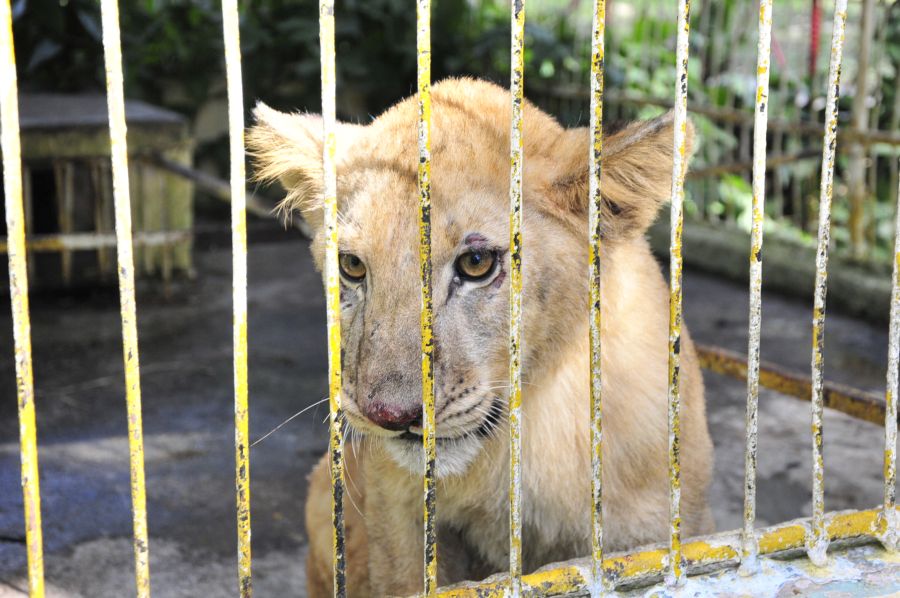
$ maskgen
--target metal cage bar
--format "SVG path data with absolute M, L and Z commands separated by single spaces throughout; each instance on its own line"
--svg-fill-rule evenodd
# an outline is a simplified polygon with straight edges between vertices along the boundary
M 332 489 L 333 561 L 333 584 L 335 597 L 343 598 L 346 594 L 343 503 L 344 483 L 343 443 L 345 421 L 342 409 L 340 290 L 338 234 L 338 209 L 336 193 L 336 84 L 334 0 L 320 0 L 319 11 L 321 67 L 323 133 L 323 172 L 326 300 L 328 349 L 330 414 L 330 440 L 329 448 Z
M 895 507 L 896 503 L 896 475 L 897 409 L 898 375 L 900 368 L 900 177 L 898 177 L 898 199 L 896 211 L 894 258 L 890 315 L 888 363 L 886 379 L 885 406 L 884 486 L 883 509 L 879 524 L 880 540 L 887 550 L 896 551 L 900 542 L 900 524 Z
M 510 194 L 509 199 L 510 229 L 509 371 L 510 379 L 509 402 L 509 528 L 510 550 L 509 554 L 510 586 L 510 595 L 517 598 L 521 592 L 522 557 L 521 500 L 521 365 L 520 356 L 522 331 L 522 190 L 523 150 L 524 66 L 525 0 L 511 0 L 511 76 L 510 85 L 511 107 L 510 148 Z
M 590 310 L 590 361 L 592 485 L 591 518 L 592 558 L 592 579 L 596 589 L 601 592 L 605 587 L 603 571 L 602 456 L 602 384 L 601 361 L 601 281 L 602 227 L 601 216 L 602 204 L 601 183 L 602 161 L 602 131 L 606 4 L 605 0 L 595 0 L 593 11 L 591 69 L 590 132 L 591 137 L 589 162 L 591 173 L 589 180 L 589 233 L 591 242 L 589 252 Z
M 237 0 L 222 0 L 222 7 L 228 105 L 231 203 L 233 323 L 233 359 L 235 434 L 235 481 L 237 524 L 237 548 L 239 592 L 242 598 L 249 598 L 252 594 L 251 561 L 251 542 L 248 386 L 247 245 L 244 130 L 244 111 L 238 11 Z
M 811 368 L 812 372 L 812 452 L 813 456 L 812 489 L 812 526 L 807 540 L 808 556 L 814 564 L 821 566 L 826 563 L 829 540 L 825 528 L 823 443 L 822 439 L 823 397 L 824 335 L 828 248 L 830 237 L 830 221 L 838 121 L 838 99 L 843 47 L 847 14 L 847 0 L 835 1 L 827 97 L 820 190 L 818 239 L 814 295 L 813 330 Z
M 150 597 L 149 558 L 143 437 L 141 411 L 141 398 L 132 237 L 131 204 L 129 194 L 129 182 L 125 110 L 118 5 L 117 0 L 101 0 L 101 6 L 103 43 L 106 75 L 117 246 L 118 274 L 120 296 L 129 444 L 134 537 L 135 577 L 137 596 L 143 598 Z
M 17 80 L 10 1 L 2 1 L 0 5 L 0 94 L 0 143 L 2 151 L 11 307 L 12 312 L 20 444 L 21 472 L 25 523 L 29 595 L 33 598 L 44 598 L 43 544 L 41 518 L 40 491 L 35 413 L 27 264 L 25 238 L 25 209 L 23 201 L 23 190 Z
M 749 299 L 746 430 L 743 527 L 742 534 L 742 566 L 749 570 L 754 568 L 758 547 L 754 531 L 756 515 L 756 491 L 759 383 L 760 371 L 761 297 L 763 229 L 765 210 L 766 138 L 768 115 L 769 75 L 773 1 L 769 0 L 760 0 L 759 7 L 756 102 L 753 139 L 752 206 Z
M 431 61 L 430 0 L 417 0 L 417 69 L 418 91 L 418 167 L 417 172 L 419 196 L 419 238 L 421 293 L 421 360 L 422 382 L 424 470 L 423 474 L 424 506 L 424 581 L 425 597 L 434 597 L 437 589 L 437 573 L 435 468 L 436 448 L 435 401 L 433 355 L 434 351 L 432 301 L 431 224 Z
M 681 407 L 680 384 L 680 364 L 682 313 L 682 244 L 684 185 L 687 160 L 687 100 L 690 12 L 690 0 L 679 0 L 676 52 L 677 71 L 676 78 L 677 83 L 674 107 L 674 142 L 671 201 L 670 288 L 670 312 L 668 353 L 668 429 L 670 520 L 668 567 L 668 582 L 673 585 L 681 584 L 683 575 L 680 502 L 681 481 L 680 470 L 680 415 Z

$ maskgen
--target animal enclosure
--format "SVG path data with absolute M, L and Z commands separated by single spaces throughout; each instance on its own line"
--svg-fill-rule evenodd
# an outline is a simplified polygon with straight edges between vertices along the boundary
M 677 88 L 673 90 L 676 128 L 671 202 L 669 371 L 668 390 L 671 527 L 667 546 L 643 548 L 628 554 L 606 554 L 603 543 L 601 468 L 602 400 L 600 285 L 603 97 L 605 1 L 595 2 L 590 89 L 592 152 L 583 158 L 590 164 L 590 259 L 587 270 L 591 285 L 592 515 L 593 552 L 586 559 L 527 574 L 522 570 L 521 513 L 529 507 L 521 502 L 521 397 L 521 263 L 528 258 L 527 224 L 522 221 L 522 127 L 525 0 L 514 0 L 511 5 L 510 242 L 512 256 L 509 353 L 510 509 L 510 574 L 450 589 L 437 587 L 434 390 L 430 245 L 430 35 L 430 0 L 418 0 L 419 202 L 422 313 L 421 321 L 425 467 L 423 493 L 424 536 L 423 581 L 426 595 L 467 596 L 598 594 L 617 588 L 663 583 L 662 588 L 692 583 L 722 583 L 721 578 L 704 577 L 711 570 L 739 566 L 746 576 L 728 578 L 733 587 L 753 583 L 775 564 L 762 557 L 807 553 L 799 558 L 818 566 L 827 564 L 829 546 L 834 544 L 833 558 L 842 558 L 844 544 L 880 542 L 887 551 L 897 550 L 900 527 L 895 501 L 898 362 L 900 351 L 900 252 L 895 252 L 886 401 L 882 404 L 866 403 L 865 398 L 830 388 L 823 380 L 825 304 L 835 152 L 838 130 L 837 111 L 847 0 L 837 0 L 835 9 L 821 182 L 816 284 L 810 384 L 795 391 L 810 400 L 812 410 L 813 506 L 810 518 L 760 529 L 755 526 L 757 410 L 759 385 L 786 385 L 783 375 L 762 368 L 759 360 L 769 52 L 774 1 L 760 1 L 756 107 L 754 112 L 753 223 L 750 256 L 750 339 L 744 372 L 747 380 L 747 416 L 744 525 L 741 530 L 701 539 L 682 538 L 680 527 L 680 416 L 679 369 L 682 310 L 682 231 L 686 161 L 687 83 L 690 1 L 681 0 L 678 7 Z M 10 285 L 15 327 L 17 381 L 30 594 L 44 595 L 43 555 L 28 297 L 27 256 L 15 66 L 11 28 L 11 2 L 0 2 L 0 47 L 2 51 L 2 140 L 9 243 Z M 130 452 L 136 589 L 139 596 L 150 596 L 149 555 L 132 236 L 117 0 L 102 0 L 110 133 Z M 244 123 L 237 0 L 222 1 L 228 82 L 231 164 L 236 507 L 237 511 L 238 593 L 251 596 L 250 444 L 248 428 L 247 351 L 247 237 L 243 133 Z M 339 237 L 335 168 L 336 94 L 333 0 L 322 0 L 320 7 L 325 188 L 326 266 L 334 539 L 334 594 L 344 596 L 343 478 L 344 421 L 341 409 L 341 344 L 337 242 Z M 826 405 L 872 420 L 884 421 L 884 504 L 865 511 L 827 513 L 825 509 L 822 416 Z M 739 359 L 707 352 L 707 366 L 740 370 Z M 852 556 L 855 564 L 878 562 L 878 552 Z M 800 566 L 789 575 L 803 576 Z

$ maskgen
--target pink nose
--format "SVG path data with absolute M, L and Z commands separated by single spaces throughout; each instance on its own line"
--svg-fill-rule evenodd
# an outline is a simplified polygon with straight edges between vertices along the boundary
M 402 431 L 408 429 L 410 426 L 420 424 L 422 413 L 421 404 L 412 408 L 393 405 L 389 405 L 377 400 L 369 403 L 364 410 L 367 417 L 375 424 L 385 429 L 393 431 Z

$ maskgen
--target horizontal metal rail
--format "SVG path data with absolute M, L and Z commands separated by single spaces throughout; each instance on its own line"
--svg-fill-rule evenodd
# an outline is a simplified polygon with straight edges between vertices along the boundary
M 824 381 L 823 386 L 823 402 L 824 406 L 864 421 L 883 426 L 885 418 L 885 401 L 879 396 L 862 390 L 832 382 Z M 808 401 L 811 396 L 812 382 L 808 375 L 788 370 L 766 361 L 760 361 L 760 370 L 759 385 L 784 395 Z M 697 345 L 697 354 L 702 368 L 740 380 L 747 380 L 747 359 L 744 355 L 718 347 L 707 345 Z
M 661 581 L 667 572 L 668 548 L 665 544 L 630 552 L 607 555 L 603 564 L 605 579 L 615 588 L 642 586 Z M 554 564 L 522 577 L 522 591 L 524 595 L 537 596 L 580 595 L 589 593 L 592 587 L 590 558 L 585 558 L 563 563 Z M 741 531 L 728 532 L 692 539 L 683 544 L 682 550 L 686 575 L 706 573 L 740 564 L 741 554 Z M 825 529 L 829 541 L 858 543 L 875 542 L 882 508 L 868 510 L 827 513 Z M 807 530 L 812 518 L 804 518 L 756 530 L 760 556 L 789 556 L 805 550 Z M 499 575 L 482 582 L 459 584 L 455 587 L 445 588 L 438 594 L 439 598 L 504 598 L 508 582 L 505 575 Z
M 81 233 L 33 235 L 25 237 L 25 245 L 28 251 L 39 253 L 52 253 L 64 250 L 76 251 L 91 250 L 116 247 L 117 239 L 114 233 L 85 232 Z M 180 230 L 178 231 L 150 231 L 133 233 L 133 246 L 164 246 L 193 238 L 195 230 Z M 7 238 L 0 237 L 0 253 L 8 253 L 10 245 Z

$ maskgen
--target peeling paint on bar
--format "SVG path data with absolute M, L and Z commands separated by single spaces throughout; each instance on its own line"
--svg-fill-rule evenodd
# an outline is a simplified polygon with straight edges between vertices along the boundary
M 128 161 L 119 20 L 117 0 L 102 0 L 101 5 L 103 42 L 105 63 L 109 120 L 118 266 L 127 408 L 134 535 L 135 579 L 138 598 L 150 597 L 148 530 L 147 526 L 140 380 L 132 240 L 131 204 L 129 194 Z
M 611 585 L 618 588 L 640 586 L 658 582 L 668 573 L 668 549 L 662 544 L 627 553 L 609 555 L 603 563 L 605 574 Z M 551 565 L 522 577 L 522 595 L 535 596 L 583 594 L 591 591 L 590 557 Z M 741 530 L 735 530 L 691 540 L 683 545 L 684 564 L 687 574 L 699 574 L 713 570 L 737 567 L 740 562 Z M 825 534 L 832 541 L 876 540 L 874 534 L 882 509 L 831 513 L 826 518 Z M 811 519 L 805 518 L 758 530 L 759 556 L 790 555 L 805 549 L 806 532 Z M 499 598 L 507 596 L 508 580 L 506 575 L 501 574 L 477 583 L 466 582 L 444 589 L 437 595 L 441 598 Z
M 745 470 L 744 484 L 745 488 L 741 558 L 744 572 L 755 571 L 758 549 L 754 529 L 756 514 L 756 495 L 758 416 L 761 316 L 762 253 L 765 206 L 766 138 L 768 111 L 769 75 L 773 0 L 760 0 L 757 69 L 757 83 L 754 133 L 752 187 L 753 191 L 751 238 L 748 342 L 748 359 L 746 425 Z
M 517 598 L 521 592 L 522 558 L 521 503 L 521 370 L 520 353 L 522 334 L 522 198 L 524 79 L 524 44 L 525 0 L 511 0 L 511 78 L 510 87 L 511 103 L 510 166 L 510 288 L 509 315 L 510 319 L 509 358 L 510 387 L 509 394 L 509 445 L 510 456 L 509 505 L 510 541 L 509 586 L 510 596 Z
M 37 442 L 34 399 L 33 370 L 25 236 L 25 210 L 23 200 L 23 190 L 17 80 L 10 1 L 0 1 L 0 61 L 0 143 L 2 150 L 11 306 L 12 312 L 20 444 L 21 478 L 23 497 L 29 595 L 33 598 L 43 598 L 45 592 L 44 583 L 43 548 Z
M 233 288 L 233 350 L 235 437 L 235 482 L 237 513 L 237 546 L 239 591 L 242 598 L 249 598 L 252 594 L 251 559 L 250 488 L 248 389 L 247 270 L 246 186 L 244 138 L 244 114 L 238 12 L 237 0 L 223 0 L 222 7 L 227 83 L 230 159 Z
M 590 319 L 591 403 L 592 483 L 591 519 L 592 531 L 591 596 L 599 596 L 606 588 L 602 569 L 603 555 L 602 477 L 602 422 L 601 327 L 602 318 L 601 307 L 601 213 L 602 209 L 601 178 L 603 96 L 605 24 L 606 0 L 596 0 L 594 6 L 592 36 L 590 126 L 591 136 L 589 194 L 589 232 L 591 241 L 589 251 L 589 270 L 591 315 Z
M 668 369 L 668 433 L 670 508 L 670 529 L 667 582 L 671 585 L 680 585 L 683 576 L 681 534 L 680 496 L 681 491 L 680 460 L 680 361 L 682 314 L 682 242 L 684 185 L 687 157 L 687 99 L 690 11 L 690 0 L 679 0 L 678 26 L 676 47 L 677 65 L 677 84 L 674 108 L 674 146 L 671 203 L 670 288 L 669 350 Z
M 417 0 L 417 68 L 418 90 L 418 138 L 419 236 L 421 290 L 421 357 L 423 417 L 423 447 L 425 456 L 424 485 L 424 585 L 426 597 L 434 597 L 437 590 L 436 502 L 435 473 L 436 450 L 435 443 L 436 432 L 433 354 L 434 350 L 432 300 L 431 225 L 431 143 L 430 139 L 432 106 L 431 101 L 431 39 L 430 24 L 431 0 Z
M 883 511 L 879 524 L 879 535 L 882 543 L 886 549 L 893 552 L 900 548 L 900 520 L 895 509 L 896 497 L 896 461 L 898 373 L 900 369 L 900 200 L 898 200 L 895 229 L 895 239 L 890 316 L 888 362 L 885 402 L 884 492 Z M 900 188 L 900 178 L 897 186 Z
M 838 104 L 840 75 L 847 14 L 847 0 L 837 0 L 835 4 L 828 85 L 820 192 L 818 241 L 814 298 L 812 356 L 811 362 L 812 376 L 812 423 L 811 427 L 813 459 L 812 521 L 807 542 L 809 557 L 816 565 L 824 565 L 827 561 L 828 538 L 825 530 L 824 505 L 824 472 L 822 432 L 823 400 L 824 334 L 827 281 L 828 248 L 830 236 L 830 220 L 838 120 Z
M 330 437 L 329 448 L 332 490 L 333 564 L 333 577 L 334 597 L 339 598 L 346 596 L 345 553 L 343 507 L 344 481 L 343 453 L 344 421 L 341 402 L 342 379 L 341 362 L 340 279 L 338 261 L 338 209 L 336 193 L 336 82 L 334 0 L 320 0 L 319 9 L 323 131 L 323 167 L 325 254 L 325 273 L 330 405 Z

